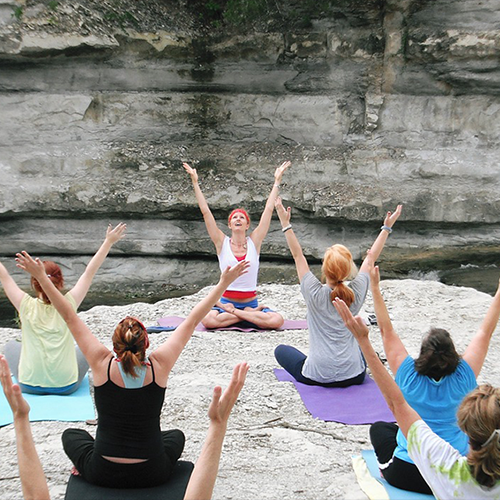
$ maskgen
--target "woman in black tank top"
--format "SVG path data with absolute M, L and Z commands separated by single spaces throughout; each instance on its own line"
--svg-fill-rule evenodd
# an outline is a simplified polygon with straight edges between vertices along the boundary
M 63 435 L 63 444 L 66 452 L 82 476 L 88 481 L 102 486 L 128 488 L 152 486 L 166 482 L 175 463 L 180 456 L 184 446 L 184 435 L 180 430 L 160 431 L 160 415 L 169 374 L 180 354 L 191 337 L 195 327 L 219 299 L 226 288 L 248 268 L 246 260 L 222 272 L 219 282 L 193 309 L 184 321 L 161 346 L 156 349 L 146 359 L 146 351 L 149 345 L 146 329 L 138 319 L 127 317 L 119 323 L 113 336 L 113 347 L 117 357 L 115 362 L 112 352 L 96 338 L 45 274 L 43 263 L 24 252 L 17 255 L 18 266 L 30 273 L 40 284 L 54 306 L 62 316 L 92 369 L 95 388 L 95 399 L 98 416 L 98 424 L 95 441 L 85 430 L 69 429 Z M 144 377 L 140 387 L 127 388 L 127 383 L 139 377 Z

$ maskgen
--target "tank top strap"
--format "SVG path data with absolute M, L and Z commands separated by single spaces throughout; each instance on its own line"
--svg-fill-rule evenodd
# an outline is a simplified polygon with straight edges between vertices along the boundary
M 115 359 L 114 356 L 111 356 L 110 359 L 108 366 L 107 375 L 108 380 L 110 380 L 110 370 L 112 362 Z
M 152 376 L 152 381 L 154 384 L 155 380 L 155 374 L 152 361 L 149 357 L 148 360 L 148 361 L 151 368 Z

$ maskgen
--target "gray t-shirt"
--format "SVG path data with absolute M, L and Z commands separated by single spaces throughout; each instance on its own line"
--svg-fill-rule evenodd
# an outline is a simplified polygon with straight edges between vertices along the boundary
M 352 378 L 363 372 L 365 365 L 357 342 L 352 334 L 345 326 L 330 299 L 331 289 L 327 284 L 323 285 L 310 271 L 304 275 L 301 285 L 301 291 L 303 295 L 308 309 L 307 316 L 310 346 L 308 355 L 302 369 L 302 374 L 306 377 L 322 383 L 338 382 Z M 355 300 L 350 307 L 351 312 L 356 315 L 363 305 L 368 289 L 370 281 L 368 273 L 360 272 L 348 286 L 354 291 Z

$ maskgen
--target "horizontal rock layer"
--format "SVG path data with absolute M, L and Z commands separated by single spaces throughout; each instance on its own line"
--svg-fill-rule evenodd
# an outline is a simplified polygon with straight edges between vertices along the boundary
M 384 254 L 385 266 L 398 273 L 418 268 L 449 267 L 453 264 L 494 262 L 500 245 L 500 218 L 498 152 L 500 131 L 499 0 L 484 4 L 476 0 L 444 1 L 367 2 L 362 6 L 352 0 L 340 2 L 330 16 L 314 20 L 309 30 L 207 36 L 193 30 L 148 29 L 147 11 L 134 28 L 113 25 L 100 11 L 80 3 L 49 13 L 45 5 L 26 1 L 21 16 L 11 15 L 18 3 L 0 2 L 0 173 L 0 258 L 6 259 L 21 248 L 61 261 L 72 279 L 100 244 L 107 221 L 125 220 L 129 226 L 129 237 L 117 246 L 96 285 L 98 291 L 128 295 L 147 295 L 155 290 L 188 291 L 215 281 L 217 266 L 182 161 L 187 160 L 198 168 L 201 186 L 222 228 L 229 209 L 243 204 L 257 221 L 273 182 L 273 169 L 287 158 L 294 163 L 283 179 L 282 196 L 293 208 L 292 220 L 310 261 L 318 263 L 325 248 L 333 242 L 345 242 L 358 260 L 374 238 L 386 211 L 403 202 L 405 210 Z M 262 280 L 295 279 L 289 253 L 276 221 L 262 249 Z

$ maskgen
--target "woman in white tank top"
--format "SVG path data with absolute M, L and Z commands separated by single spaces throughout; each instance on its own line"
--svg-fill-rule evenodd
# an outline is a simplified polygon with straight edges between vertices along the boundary
M 231 231 L 231 237 L 227 236 L 219 229 L 198 183 L 198 175 L 196 170 L 186 163 L 182 164 L 190 176 L 198 203 L 203 216 L 208 233 L 215 246 L 221 270 L 234 265 L 239 261 L 246 260 L 251 263 L 248 272 L 233 283 L 213 309 L 207 315 L 202 322 L 206 328 L 221 328 L 241 323 L 254 325 L 262 329 L 276 329 L 281 327 L 284 321 L 283 317 L 278 313 L 258 304 L 256 289 L 261 245 L 269 229 L 275 202 L 282 176 L 292 162 L 286 161 L 280 167 L 276 168 L 274 175 L 274 184 L 257 227 L 247 237 L 247 232 L 250 227 L 250 219 L 245 210 L 239 208 L 232 211 L 228 219 L 228 226 Z

